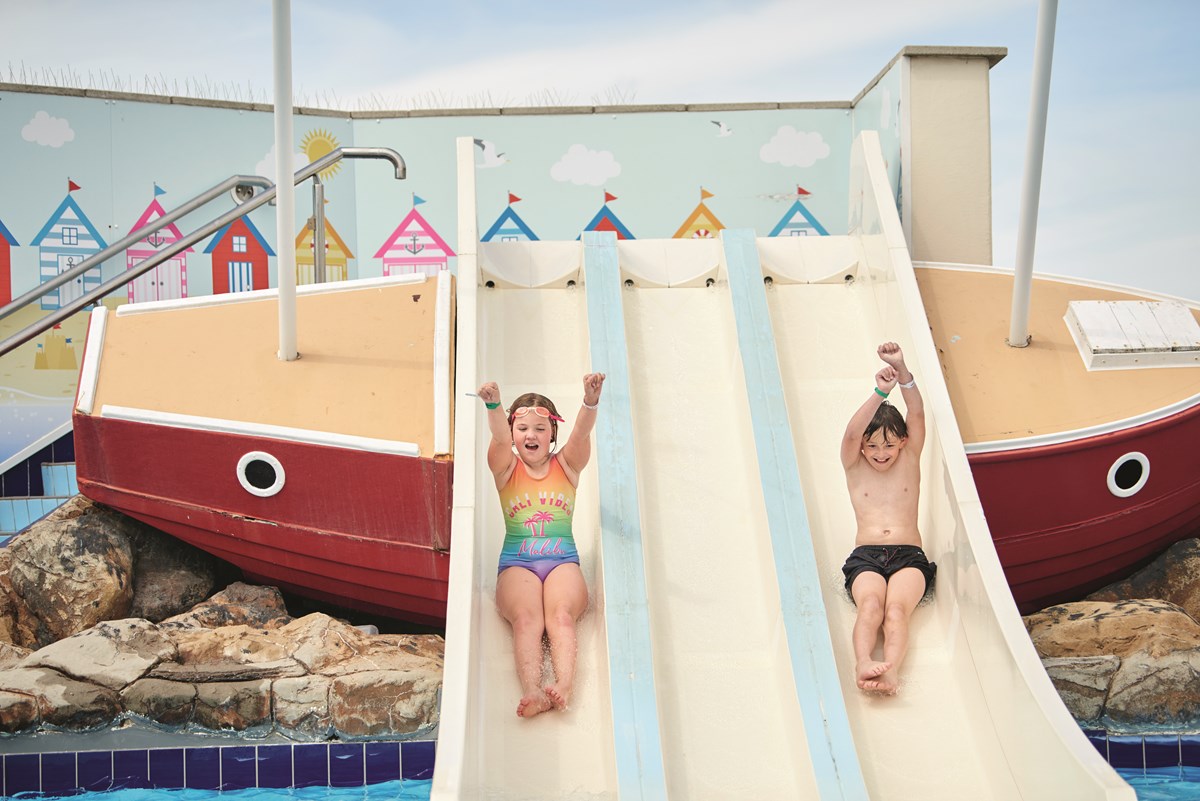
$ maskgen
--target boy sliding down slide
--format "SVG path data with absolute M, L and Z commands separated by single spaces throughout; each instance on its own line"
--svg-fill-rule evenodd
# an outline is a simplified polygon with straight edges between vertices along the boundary
M 899 686 L 898 674 L 907 650 L 910 616 L 935 577 L 936 565 L 928 561 L 922 549 L 917 519 L 920 479 L 920 456 L 926 433 L 922 398 L 898 344 L 886 341 L 876 351 L 885 364 L 875 375 L 876 388 L 851 418 L 841 441 L 841 458 L 857 523 L 856 546 L 843 566 L 845 585 L 858 609 L 852 635 L 857 686 L 865 692 L 895 695 Z M 907 419 L 885 399 L 898 383 L 907 411 Z M 880 629 L 883 635 L 883 661 L 872 658 Z

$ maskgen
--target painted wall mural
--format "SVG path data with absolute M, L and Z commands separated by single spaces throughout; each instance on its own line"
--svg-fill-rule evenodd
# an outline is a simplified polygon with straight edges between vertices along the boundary
M 390 147 L 404 155 L 408 178 L 397 182 L 389 165 L 375 160 L 345 160 L 323 171 L 327 281 L 456 268 L 457 217 L 455 139 L 465 135 L 474 138 L 479 222 L 483 241 L 576 240 L 584 230 L 613 230 L 622 239 L 716 237 L 725 227 L 754 229 L 761 236 L 841 234 L 847 232 L 849 151 L 853 136 L 863 129 L 879 129 L 895 190 L 899 193 L 899 70 L 892 69 L 854 107 L 730 108 L 713 111 L 527 112 L 349 118 L 332 113 L 297 114 L 294 161 L 298 169 L 341 146 Z M 233 175 L 258 175 L 275 180 L 272 114 L 247 107 L 151 102 L 70 94 L 0 91 L 0 171 L 7 191 L 0 195 L 0 300 L 6 302 Z M 275 206 L 267 204 L 104 300 L 105 305 L 257 289 L 277 284 Z M 76 365 L 85 334 L 82 315 L 0 361 L 0 460 L 68 420 Z M 222 198 L 149 235 L 34 308 L 0 321 L 0 334 L 11 333 L 85 290 L 123 272 L 233 207 L 232 198 Z M 312 282 L 314 263 L 311 182 L 297 189 L 294 221 L 297 283 Z

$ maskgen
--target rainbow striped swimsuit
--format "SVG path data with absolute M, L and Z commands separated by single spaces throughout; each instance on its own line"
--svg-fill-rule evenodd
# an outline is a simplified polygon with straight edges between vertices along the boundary
M 559 462 L 557 455 L 552 455 L 547 476 L 539 480 L 532 478 L 519 458 L 508 481 L 500 491 L 501 504 L 505 517 L 505 538 L 500 556 L 498 573 L 515 566 L 526 568 L 536 574 L 542 582 L 556 566 L 568 563 L 578 564 L 579 560 L 573 537 L 571 517 L 574 511 L 575 491 Z

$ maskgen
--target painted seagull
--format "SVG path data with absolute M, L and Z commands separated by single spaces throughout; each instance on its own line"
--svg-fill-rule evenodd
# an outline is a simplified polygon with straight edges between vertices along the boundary
M 718 130 L 717 137 L 725 137 L 732 134 L 732 129 L 722 122 L 713 120 L 712 124 L 718 126 Z
M 503 152 L 497 154 L 495 144 L 489 141 L 476 138 L 473 140 L 476 147 L 480 149 L 482 153 L 482 159 L 478 165 L 481 168 L 486 168 L 497 167 L 509 161 Z

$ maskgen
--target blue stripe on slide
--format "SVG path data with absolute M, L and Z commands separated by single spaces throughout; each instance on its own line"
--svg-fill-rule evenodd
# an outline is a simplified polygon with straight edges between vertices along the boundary
M 867 791 L 851 733 L 832 648 L 802 487 L 760 264 L 753 230 L 725 230 L 722 237 L 750 408 L 783 615 L 795 683 L 815 775 L 822 799 L 868 799 Z
M 605 617 L 610 669 L 611 700 L 619 799 L 623 801 L 663 801 L 667 798 L 654 679 L 635 464 L 629 375 L 619 266 L 614 232 L 586 232 L 582 234 L 592 370 L 606 373 L 603 402 L 595 428 L 595 447 L 599 471 Z

